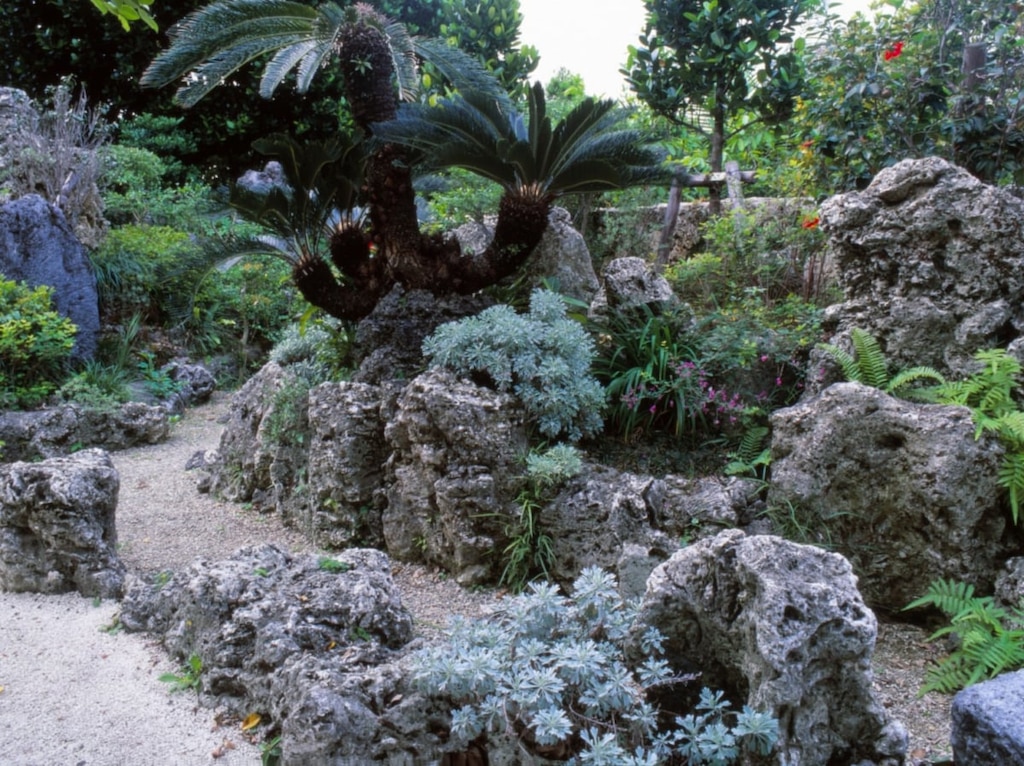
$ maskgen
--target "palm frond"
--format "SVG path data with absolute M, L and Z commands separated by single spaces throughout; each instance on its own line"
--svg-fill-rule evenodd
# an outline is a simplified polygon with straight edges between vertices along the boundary
M 176 99 L 185 106 L 192 106 L 242 66 L 265 54 L 281 52 L 269 77 L 265 74 L 261 89 L 272 91 L 288 72 L 308 55 L 322 56 L 322 49 L 307 44 L 333 39 L 338 31 L 324 21 L 332 17 L 313 7 L 291 0 L 219 0 L 192 13 L 169 30 L 171 46 L 159 54 L 144 72 L 140 82 L 145 87 L 161 87 L 184 77 L 185 81 L 176 94 Z M 301 56 L 286 56 L 283 51 L 295 45 L 304 51 Z
M 415 37 L 412 40 L 416 54 L 432 65 L 443 78 L 449 82 L 453 90 L 464 94 L 475 93 L 497 102 L 499 109 L 506 113 L 513 113 L 514 109 L 508 93 L 502 89 L 499 81 L 483 66 L 479 60 L 460 49 L 450 45 L 443 39 Z

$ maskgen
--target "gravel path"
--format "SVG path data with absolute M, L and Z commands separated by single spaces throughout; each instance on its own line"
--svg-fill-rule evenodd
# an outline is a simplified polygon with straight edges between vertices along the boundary
M 198 706 L 192 693 L 171 693 L 158 676 L 178 669 L 150 637 L 104 630 L 116 622 L 118 603 L 98 602 L 75 595 L 0 594 L 0 743 L 0 764 L 15 766 L 173 766 L 260 764 L 260 749 L 240 731 L 238 722 Z M 120 555 L 130 571 L 139 574 L 180 569 L 198 558 L 222 559 L 245 545 L 273 542 L 295 553 L 315 550 L 297 532 L 282 525 L 276 517 L 197 493 L 194 476 L 183 470 L 194 451 L 217 447 L 229 396 L 219 393 L 210 404 L 190 410 L 172 429 L 171 438 L 161 444 L 111 454 L 121 477 L 117 522 Z M 911 730 L 910 763 L 927 763 L 948 751 L 948 698 L 933 694 L 918 700 L 915 693 L 936 648 L 924 643 L 925 633 L 909 626 L 881 626 L 875 662 L 877 689 L 884 705 Z M 468 592 L 429 568 L 394 563 L 394 576 L 421 635 L 437 636 L 450 614 L 478 615 L 497 597 L 493 592 Z

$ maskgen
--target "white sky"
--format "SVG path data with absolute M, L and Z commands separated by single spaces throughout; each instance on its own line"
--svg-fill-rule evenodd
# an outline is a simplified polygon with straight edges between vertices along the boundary
M 616 98 L 623 94 L 624 82 L 618 71 L 625 63 L 627 46 L 636 44 L 644 28 L 646 14 L 643 0 L 519 0 L 523 20 L 520 30 L 521 43 L 536 46 L 541 59 L 532 79 L 546 83 L 562 67 L 582 76 L 587 94 L 601 97 Z M 848 10 L 866 10 L 869 0 L 841 0 L 840 5 Z

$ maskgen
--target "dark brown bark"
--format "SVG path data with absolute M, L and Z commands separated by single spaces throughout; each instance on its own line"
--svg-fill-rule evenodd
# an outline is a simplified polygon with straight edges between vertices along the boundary
M 398 103 L 393 84 L 395 71 L 387 38 L 380 30 L 361 22 L 345 25 L 339 35 L 339 55 L 346 96 L 349 102 L 353 118 L 358 126 L 369 133 L 372 123 L 390 120 L 396 116 Z
M 393 284 L 387 279 L 342 285 L 335 276 L 330 267 L 323 259 L 314 256 L 302 259 L 293 269 L 292 278 L 297 287 L 307 301 L 332 316 L 341 319 L 355 321 L 368 315 Z

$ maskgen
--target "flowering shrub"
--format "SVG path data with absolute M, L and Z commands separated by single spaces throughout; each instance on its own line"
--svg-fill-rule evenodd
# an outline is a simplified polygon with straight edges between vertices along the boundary
M 694 712 L 675 719 L 676 729 L 659 730 L 659 712 L 647 699 L 648 689 L 692 682 L 695 676 L 676 676 L 661 655 L 663 636 L 651 627 L 640 633 L 636 604 L 622 601 L 614 576 L 595 567 L 584 570 L 574 584 L 572 598 L 563 597 L 552 584 L 532 583 L 528 592 L 505 600 L 502 610 L 481 621 L 458 620 L 452 623 L 448 642 L 426 648 L 413 657 L 414 680 L 424 692 L 449 698 L 456 705 L 451 718 L 452 745 L 462 747 L 482 734 L 515 737 L 523 749 L 558 748 L 570 763 L 597 766 L 654 766 L 676 756 L 690 764 L 730 764 L 744 752 L 769 755 L 778 737 L 778 721 L 748 707 L 734 714 L 720 692 L 703 691 Z M 627 660 L 627 645 L 635 644 L 644 658 L 636 667 Z

